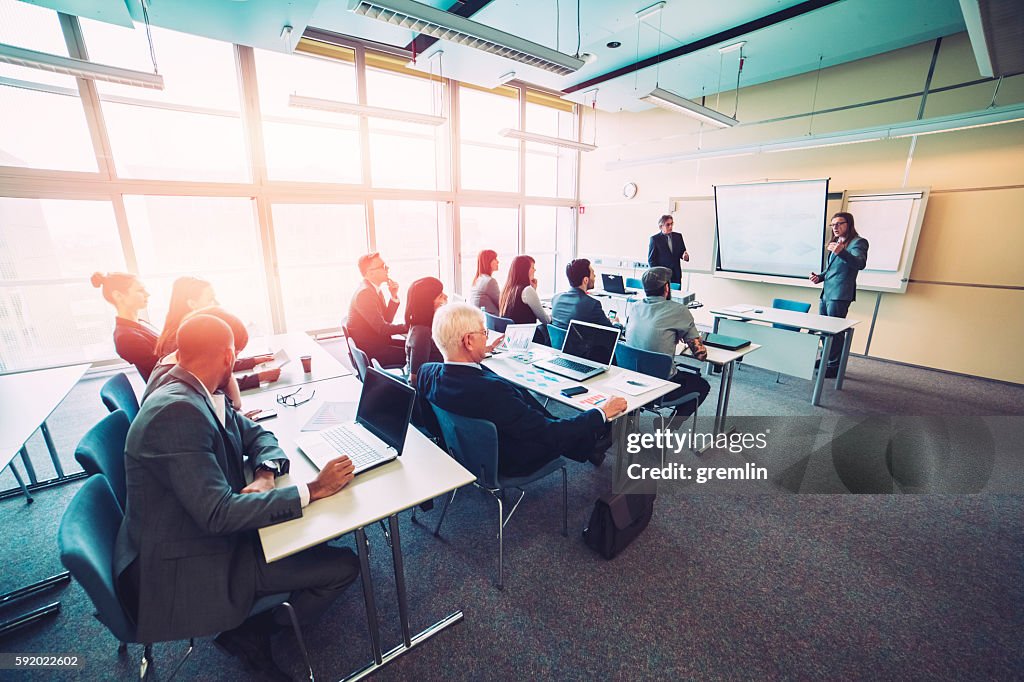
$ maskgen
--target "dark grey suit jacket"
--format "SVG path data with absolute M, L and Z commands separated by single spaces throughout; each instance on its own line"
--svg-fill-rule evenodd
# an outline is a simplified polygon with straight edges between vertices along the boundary
M 681 258 L 686 249 L 685 243 L 682 235 L 676 232 L 669 233 L 669 239 L 666 240 L 665 235 L 660 232 L 650 237 L 648 251 L 648 262 L 650 267 L 660 266 L 669 268 L 672 272 L 671 282 L 681 283 Z
M 222 427 L 201 383 L 187 371 L 176 365 L 165 377 L 165 383 L 148 394 L 128 433 L 125 456 L 127 487 L 126 514 L 115 545 L 114 569 L 123 598 L 133 602 L 135 595 L 125 595 L 124 573 L 137 561 L 131 573 L 138 578 L 138 638 L 150 642 L 209 635 L 238 626 L 247 616 L 254 600 L 257 561 L 262 561 L 256 529 L 302 516 L 299 492 L 293 485 L 264 493 L 238 494 L 246 484 L 244 467 L 254 468 L 264 461 L 277 460 L 287 468 L 287 458 L 273 435 L 229 407 Z
M 838 256 L 829 251 L 826 270 L 822 273 L 823 281 L 823 286 L 820 298 L 826 300 L 852 301 L 856 300 L 856 285 L 857 273 L 866 267 L 867 256 L 869 245 L 868 241 L 862 237 L 855 237 Z
M 566 330 L 572 320 L 578 320 L 606 326 L 612 326 L 599 301 L 588 294 L 583 293 L 579 288 L 574 288 L 554 296 L 552 303 L 552 323 Z

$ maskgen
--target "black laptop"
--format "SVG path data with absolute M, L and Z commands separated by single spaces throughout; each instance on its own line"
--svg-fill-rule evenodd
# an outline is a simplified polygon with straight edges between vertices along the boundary
M 743 348 L 751 344 L 750 340 L 713 333 L 707 333 L 703 335 L 703 340 L 706 345 L 733 351 Z
M 602 274 L 602 284 L 604 292 L 628 295 L 635 294 L 639 291 L 625 288 L 623 276 L 615 274 Z

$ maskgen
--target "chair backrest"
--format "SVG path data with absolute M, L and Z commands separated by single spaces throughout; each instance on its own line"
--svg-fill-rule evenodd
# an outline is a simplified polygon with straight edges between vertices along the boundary
M 86 592 L 97 611 L 97 617 L 121 642 L 137 642 L 135 629 L 117 596 L 113 571 L 114 546 L 124 516 L 106 478 L 101 475 L 95 475 L 86 480 L 67 506 L 58 528 L 57 539 L 61 562 Z
M 130 424 L 123 410 L 116 410 L 105 417 L 96 424 L 83 436 L 75 450 L 75 457 L 86 473 L 90 475 L 99 474 L 105 476 L 120 506 L 124 509 L 126 498 L 125 448 L 127 434 Z
M 778 298 L 774 298 L 772 302 L 772 307 L 778 309 L 786 310 L 804 313 L 810 312 L 811 304 L 799 301 Z M 791 331 L 800 331 L 801 328 L 783 324 L 773 323 L 773 328 L 783 329 Z
M 512 319 L 502 317 L 485 312 L 485 324 L 487 329 L 495 331 L 499 333 L 504 333 L 508 325 L 514 323 Z
M 136 395 L 126 374 L 121 372 L 107 380 L 100 391 L 100 396 L 103 403 L 111 413 L 119 409 L 123 410 L 129 421 L 133 421 L 139 410 L 139 403 Z
M 350 337 L 346 337 L 348 347 L 351 361 L 354 368 L 360 381 L 364 379 L 369 361 L 367 356 L 355 343 Z
M 567 330 L 552 324 L 548 324 L 547 327 L 548 333 L 552 347 L 560 351 L 563 346 Z
M 662 379 L 666 379 L 671 375 L 673 361 L 672 357 L 666 354 L 639 349 L 621 342 L 616 346 L 615 355 L 616 363 L 619 367 Z
M 678 291 L 681 290 L 681 285 L 682 284 L 673 282 L 671 283 L 670 284 L 670 289 Z
M 643 284 L 641 279 L 635 278 L 627 278 L 625 281 L 625 285 L 627 288 L 636 289 L 643 291 Z
M 431 403 L 431 407 L 436 415 L 444 440 L 452 455 L 458 462 L 476 476 L 479 483 L 487 488 L 498 489 L 498 443 L 496 427 L 489 421 L 461 416 L 447 411 Z

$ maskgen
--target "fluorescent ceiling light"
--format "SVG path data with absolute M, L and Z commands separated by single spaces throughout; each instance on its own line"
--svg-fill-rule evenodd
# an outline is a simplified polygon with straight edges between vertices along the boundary
M 501 136 L 532 142 L 557 146 L 583 151 L 592 151 L 598 148 L 596 145 L 576 141 L 563 138 L 549 136 L 512 129 L 506 128 L 499 131 Z
M 953 115 L 894 124 L 840 132 L 805 136 L 760 144 L 673 154 L 666 154 L 609 162 L 606 167 L 612 169 L 663 163 L 714 158 L 721 158 L 826 147 L 949 132 L 974 128 L 1024 121 L 1024 103 L 1016 104 Z
M 564 76 L 574 73 L 584 66 L 584 61 L 516 36 L 412 0 L 349 0 L 349 11 L 436 38 L 470 47 Z
M 445 117 L 400 110 L 337 101 L 297 95 L 289 95 L 289 106 L 294 107 L 349 114 L 403 121 L 413 123 L 438 126 L 446 122 Z
M 740 41 L 735 43 L 725 46 L 719 48 L 719 53 L 724 54 L 729 53 L 740 49 L 746 45 L 746 41 Z
M 37 51 L 0 43 L 0 63 L 5 63 L 44 70 L 92 80 L 98 80 L 159 90 L 164 90 L 163 77 L 158 74 L 126 69 Z
M 638 21 L 642 21 L 647 18 L 656 14 L 662 10 L 667 4 L 665 1 L 660 1 L 637 12 L 635 16 Z
M 704 122 L 720 127 L 730 127 L 738 124 L 737 120 L 694 102 L 662 88 L 656 87 L 645 95 L 641 96 L 640 100 L 650 104 L 692 117 Z

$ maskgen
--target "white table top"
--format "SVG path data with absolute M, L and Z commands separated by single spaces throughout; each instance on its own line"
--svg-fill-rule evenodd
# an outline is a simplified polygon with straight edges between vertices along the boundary
M 846 330 L 858 324 L 859 320 L 853 319 L 832 317 L 773 308 L 768 305 L 757 305 L 744 303 L 735 305 L 741 308 L 749 308 L 744 312 L 738 312 L 723 306 L 717 306 L 710 309 L 712 315 L 764 322 L 772 324 L 782 324 L 827 334 L 835 334 Z
M 85 364 L 0 375 L 0 462 L 4 468 L 62 401 L 82 377 L 90 365 Z
M 708 352 L 706 361 L 717 366 L 723 366 L 761 348 L 761 344 L 751 343 L 748 346 L 734 351 L 706 345 L 705 347 Z M 690 358 L 694 358 L 688 347 L 684 342 L 680 342 L 677 347 L 677 351 L 678 355 Z
M 249 410 L 249 399 L 260 391 L 279 391 L 285 388 L 351 375 L 351 371 L 326 351 L 314 340 L 305 333 L 292 332 L 252 339 L 240 357 L 248 357 L 273 352 L 283 348 L 289 356 L 289 361 L 282 369 L 281 376 L 277 381 L 262 385 L 260 389 L 251 389 L 243 392 L 245 409 Z M 304 373 L 300 359 L 304 355 L 311 356 L 311 373 Z M 254 370 L 250 370 L 238 374 L 251 374 Z
M 304 511 L 302 518 L 263 528 L 259 532 L 266 560 L 271 561 L 285 557 L 370 524 L 474 481 L 476 477 L 410 425 L 403 453 L 398 459 L 361 474 L 336 495 L 311 503 Z M 279 416 L 260 424 L 276 435 L 283 449 L 291 459 L 291 473 L 278 479 L 277 486 L 287 486 L 291 480 L 311 481 L 317 476 L 317 470 L 295 447 L 294 442 L 301 429 L 325 401 L 350 402 L 353 417 L 362 385 L 354 376 L 324 380 L 317 383 L 315 400 L 294 408 L 275 404 L 275 391 L 264 391 L 246 399 L 246 408 L 277 409 Z

